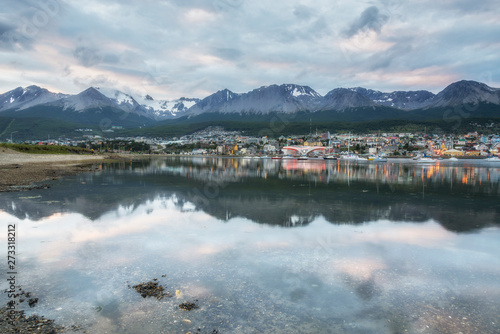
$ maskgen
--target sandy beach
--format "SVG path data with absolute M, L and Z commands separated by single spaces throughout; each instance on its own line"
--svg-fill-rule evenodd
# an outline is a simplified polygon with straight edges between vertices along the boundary
M 28 190 L 37 187 L 46 187 L 42 185 L 35 186 L 34 183 L 40 182 L 46 180 L 73 175 L 84 172 L 90 172 L 96 168 L 91 165 L 96 163 L 118 158 L 110 155 L 83 155 L 31 154 L 21 153 L 8 149 L 0 148 L 0 192 L 11 191 Z

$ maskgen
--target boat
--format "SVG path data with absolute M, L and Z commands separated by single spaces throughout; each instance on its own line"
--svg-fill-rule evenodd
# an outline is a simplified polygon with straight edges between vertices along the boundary
M 413 157 L 413 160 L 417 162 L 418 163 L 434 163 L 438 161 L 437 159 L 432 158 L 428 155 L 424 153 L 423 155 L 421 154 L 416 155 L 418 156 Z
M 325 160 L 337 160 L 339 159 L 335 156 L 330 154 L 328 155 L 326 155 L 322 158 Z
M 388 161 L 387 158 L 380 156 L 370 156 L 369 158 L 368 156 L 368 161 L 379 162 L 386 162 Z
M 354 154 L 345 154 L 347 155 L 343 155 L 342 154 L 341 159 L 346 160 L 358 160 L 358 155 Z
M 300 156 L 296 159 L 299 160 L 308 160 L 308 157 L 306 156 Z
M 280 160 L 283 158 L 280 156 L 274 156 L 270 159 L 276 160 Z
M 500 162 L 500 158 L 497 156 L 491 156 L 493 157 L 486 158 L 485 161 L 492 162 Z
M 422 157 L 416 160 L 417 163 L 433 163 L 437 162 L 437 159 L 433 159 L 429 157 Z
M 348 142 L 347 153 L 343 155 L 341 155 L 341 159 L 346 160 L 358 160 L 358 155 L 354 154 L 350 152 L 350 131 L 349 133 L 349 137 Z
M 451 162 L 458 161 L 458 159 L 454 157 L 450 157 L 452 158 L 448 159 L 448 161 L 453 161 Z

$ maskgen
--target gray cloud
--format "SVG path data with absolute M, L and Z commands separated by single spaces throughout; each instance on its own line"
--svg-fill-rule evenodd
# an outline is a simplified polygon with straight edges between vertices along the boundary
M 0 50 L 11 51 L 15 51 L 28 50 L 32 48 L 33 39 L 29 37 L 29 35 L 25 33 L 24 34 L 18 30 L 16 26 L 4 23 L 0 23 Z
M 410 53 L 413 49 L 412 45 L 407 42 L 403 42 L 395 45 L 391 47 L 387 50 L 379 53 L 374 54 L 368 61 L 370 65 L 370 70 L 374 71 L 387 68 L 401 57 L 404 57 Z
M 344 31 L 345 37 L 352 37 L 360 32 L 370 30 L 374 31 L 378 33 L 381 31 L 383 25 L 387 23 L 388 19 L 388 16 L 380 13 L 379 9 L 375 6 L 372 6 L 365 9 L 362 13 L 360 17 L 352 23 L 348 29 Z
M 303 5 L 299 5 L 295 7 L 293 14 L 299 19 L 304 20 L 308 20 L 312 18 L 313 16 L 313 9 L 307 6 Z
M 217 11 L 231 11 L 238 10 L 243 6 L 244 2 L 244 0 L 212 0 L 212 4 L 213 8 Z
M 84 44 L 75 48 L 73 52 L 73 56 L 78 62 L 80 64 L 86 67 L 93 67 L 99 65 L 123 65 L 128 66 L 135 71 L 140 71 L 135 67 L 139 67 L 144 64 L 142 57 L 138 54 L 134 52 L 126 50 L 118 54 L 111 51 L 107 51 L 93 45 L 98 43 L 92 43 L 81 38 Z
M 444 10 L 455 12 L 459 12 L 467 14 L 478 12 L 486 12 L 498 10 L 498 0 L 481 0 L 483 1 L 468 0 L 441 1 L 437 2 L 430 0 L 432 5 L 436 5 Z
M 80 64 L 86 67 L 91 67 L 96 65 L 102 62 L 103 61 L 103 57 L 102 56 L 97 49 L 93 48 L 86 47 L 80 46 L 75 49 L 73 53 L 73 56 L 77 59 Z
M 240 60 L 243 54 L 240 50 L 232 48 L 213 48 L 213 53 L 220 58 L 232 61 Z
M 110 79 L 102 83 L 127 85 L 138 90 L 148 90 L 154 98 L 202 97 L 223 88 L 244 92 L 263 85 L 287 82 L 308 85 L 323 94 L 338 86 L 366 86 L 380 90 L 403 89 L 411 82 L 423 85 L 410 88 L 435 90 L 444 86 L 450 78 L 488 78 L 490 86 L 500 86 L 500 71 L 496 65 L 500 62 L 500 50 L 495 32 L 500 30 L 496 0 L 485 0 L 477 4 L 472 0 L 443 1 L 427 0 L 412 2 L 401 0 L 378 0 L 367 3 L 324 0 L 312 2 L 301 0 L 277 0 L 270 2 L 235 0 L 146 0 L 89 0 L 83 5 L 76 0 L 3 0 L 0 15 L 0 52 L 0 65 L 5 71 L 0 79 L 0 92 L 31 83 L 25 78 L 35 78 L 41 86 L 45 79 L 53 88 L 63 92 L 74 93 L 85 85 L 102 81 L 101 75 Z M 42 2 L 59 4 L 60 8 L 44 26 Z M 429 74 L 435 77 L 431 83 L 424 78 Z M 7 66 L 15 61 L 17 66 Z M 374 31 L 378 34 L 363 34 Z
M 0 36 L 5 34 L 6 33 L 14 29 L 15 28 L 11 25 L 0 21 Z
M 0 13 L 0 49 L 12 51 L 22 51 L 31 50 L 34 42 L 46 29 L 50 27 L 57 15 L 61 13 L 62 7 L 58 0 L 46 0 L 42 1 L 32 0 L 4 0 L 2 4 L 2 13 Z

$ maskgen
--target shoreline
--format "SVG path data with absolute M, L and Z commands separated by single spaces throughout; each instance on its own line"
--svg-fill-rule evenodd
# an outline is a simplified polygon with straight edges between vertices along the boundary
M 127 160 L 136 160 L 159 157 L 188 157 L 217 158 L 245 158 L 242 156 L 220 155 L 183 155 L 179 154 L 163 155 L 146 154 L 142 155 L 134 155 L 115 153 L 98 154 L 94 155 L 62 154 L 43 154 L 23 153 L 4 148 L 0 148 L 0 193 L 5 192 L 22 191 L 36 189 L 44 189 L 49 187 L 49 185 L 39 183 L 49 180 L 55 180 L 62 177 L 73 176 L 82 173 L 92 172 L 97 170 L 96 164 L 106 162 L 114 162 Z M 459 159 L 481 159 L 484 157 L 459 157 Z M 400 156 L 396 157 L 391 157 L 388 158 L 410 159 L 411 157 Z
M 37 184 L 38 183 L 49 180 L 55 180 L 61 177 L 72 176 L 82 173 L 91 172 L 96 170 L 95 164 L 105 162 L 109 162 L 132 159 L 136 157 L 127 157 L 115 154 L 99 155 L 53 154 L 42 154 L 22 153 L 7 149 L 0 149 L 0 192 L 8 192 L 47 188 L 50 186 Z

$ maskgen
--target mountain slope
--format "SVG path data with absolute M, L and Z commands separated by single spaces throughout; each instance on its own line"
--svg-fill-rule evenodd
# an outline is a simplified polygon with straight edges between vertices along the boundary
M 418 109 L 427 106 L 435 95 L 432 93 L 424 90 L 414 91 L 395 91 L 390 93 L 386 93 L 360 87 L 350 89 L 357 92 L 368 98 L 372 101 L 377 104 L 405 110 L 409 110 Z
M 226 89 L 218 92 L 202 100 L 195 106 L 189 110 L 189 115 L 195 115 L 205 112 L 238 113 L 245 112 L 262 114 L 266 114 L 270 112 L 278 112 L 291 113 L 306 110 L 315 110 L 320 104 L 322 99 L 321 95 L 309 87 L 290 84 L 264 86 L 243 94 L 236 94 Z
M 368 98 L 361 94 L 355 91 L 348 89 L 342 88 L 338 88 L 333 90 L 326 94 L 319 108 L 321 110 L 339 110 L 341 111 L 350 108 L 356 108 L 361 107 L 372 106 L 376 104 Z
M 50 92 L 46 89 L 33 85 L 25 88 L 19 87 L 15 89 L 0 95 L 0 111 L 7 110 L 19 110 L 28 108 L 37 105 L 55 101 L 63 98 L 68 97 L 68 95 L 59 93 L 54 93 Z
M 233 92 L 227 89 L 223 89 L 201 100 L 188 110 L 190 115 L 195 115 L 207 112 L 218 112 L 227 103 L 239 97 L 239 94 Z
M 362 88 L 338 88 L 331 91 L 323 97 L 310 87 L 291 84 L 264 86 L 242 94 L 238 94 L 226 89 L 217 92 L 201 100 L 197 99 L 182 98 L 171 101 L 155 100 L 149 95 L 137 97 L 114 89 L 91 87 L 76 95 L 55 94 L 36 86 L 15 89 L 0 95 L 0 115 L 13 118 L 55 119 L 76 124 L 94 125 L 102 129 L 107 129 L 112 126 L 121 126 L 129 128 L 154 125 L 173 124 L 178 120 L 191 124 L 209 122 L 252 122 L 271 121 L 269 114 L 295 122 L 311 120 L 330 122 L 349 122 L 391 120 L 426 121 L 431 120 L 452 120 L 465 117 L 494 118 L 500 117 L 500 90 L 475 81 L 459 81 L 448 86 L 441 92 L 436 95 L 427 91 L 397 91 L 388 93 Z M 464 105 L 466 113 L 458 108 L 467 103 L 475 103 L 474 109 Z
M 496 88 L 492 88 L 483 83 L 463 80 L 451 84 L 435 96 L 427 107 L 442 107 L 455 106 L 472 103 L 475 104 L 482 102 L 496 104 L 500 104 L 500 89 Z
M 87 109 L 108 107 L 116 105 L 116 102 L 102 94 L 100 91 L 93 87 L 91 87 L 76 95 L 74 95 L 49 103 L 44 104 L 47 106 L 60 107 L 64 110 L 68 109 L 74 111 L 81 112 Z

